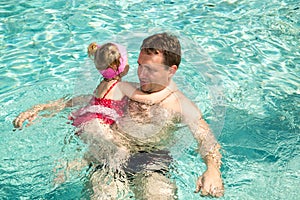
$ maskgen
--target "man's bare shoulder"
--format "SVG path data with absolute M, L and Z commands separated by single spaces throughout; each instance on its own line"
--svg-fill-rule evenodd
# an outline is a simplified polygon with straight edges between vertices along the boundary
M 174 91 L 173 91 L 171 95 L 162 102 L 161 101 L 161 106 L 170 110 L 180 112 L 180 109 L 183 103 L 185 104 L 190 101 L 189 100 L 181 91 L 178 90 Z
M 201 113 L 199 109 L 194 103 L 193 101 L 192 101 L 183 94 L 180 90 L 175 90 L 170 97 L 165 100 L 161 105 L 165 108 L 180 114 L 185 118 L 192 118 L 201 116 Z

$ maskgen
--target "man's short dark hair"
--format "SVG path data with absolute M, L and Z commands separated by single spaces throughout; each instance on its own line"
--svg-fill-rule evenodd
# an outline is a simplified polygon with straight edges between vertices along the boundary
M 160 33 L 152 35 L 145 39 L 144 39 L 141 47 L 141 51 L 145 51 L 148 54 L 158 54 L 159 52 L 163 53 L 163 57 L 164 59 L 163 64 L 169 67 L 173 65 L 177 65 L 178 68 L 181 61 L 181 46 L 179 41 L 177 37 L 164 32 L 165 33 Z

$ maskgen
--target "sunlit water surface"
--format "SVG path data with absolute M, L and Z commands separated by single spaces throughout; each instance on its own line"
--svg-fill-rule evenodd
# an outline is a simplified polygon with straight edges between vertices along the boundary
M 183 59 L 175 79 L 182 91 L 199 106 L 222 146 L 223 162 L 222 171 L 226 192 L 222 199 L 299 199 L 300 171 L 299 113 L 300 35 L 300 5 L 298 0 L 273 1 L 269 0 L 263 1 L 256 0 L 246 1 L 225 0 L 221 1 L 130 1 L 122 3 L 114 3 L 107 1 L 60 0 L 50 1 L 0 1 L 0 100 L 1 144 L 0 155 L 0 199 L 87 199 L 91 192 L 85 186 L 86 179 L 84 173 L 72 177 L 66 182 L 56 186 L 53 181 L 55 174 L 52 169 L 63 160 L 70 160 L 81 157 L 87 147 L 73 135 L 74 131 L 67 119 L 70 108 L 50 118 L 39 118 L 35 124 L 20 131 L 13 131 L 12 120 L 21 112 L 33 105 L 66 96 L 91 93 L 99 80 L 99 76 L 93 67 L 92 62 L 87 59 L 86 48 L 90 42 L 117 41 L 128 47 L 131 69 L 125 80 L 138 81 L 136 73 L 137 66 L 136 61 L 142 39 L 154 33 L 164 31 L 174 32 L 180 38 L 183 48 Z M 199 199 L 199 194 L 193 194 L 196 178 L 205 170 L 205 166 L 195 151 L 196 144 L 186 132 L 186 128 L 180 128 L 177 134 L 180 141 L 172 149 L 175 158 L 173 176 L 177 183 L 179 199 Z

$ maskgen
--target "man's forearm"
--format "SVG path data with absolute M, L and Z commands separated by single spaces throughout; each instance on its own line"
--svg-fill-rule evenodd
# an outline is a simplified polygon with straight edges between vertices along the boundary
M 218 143 L 208 124 L 206 123 L 204 119 L 200 118 L 200 119 L 190 125 L 192 131 L 194 135 L 196 140 L 198 141 L 199 151 L 200 154 L 207 166 L 209 168 L 214 167 L 212 168 L 220 169 L 222 156 L 219 151 L 221 147 Z
M 215 169 L 220 170 L 221 164 L 222 163 L 221 160 L 222 156 L 220 152 L 220 149 L 221 147 L 217 142 L 212 149 L 203 157 L 204 161 L 206 164 L 208 169 Z

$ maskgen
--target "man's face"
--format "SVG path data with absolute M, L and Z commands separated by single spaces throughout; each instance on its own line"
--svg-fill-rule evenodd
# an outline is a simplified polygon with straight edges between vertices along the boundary
M 161 53 L 157 54 L 152 54 L 148 55 L 148 54 L 142 51 L 141 51 L 139 55 L 138 62 L 138 75 L 140 83 L 141 90 L 144 92 L 150 93 L 159 91 L 163 89 L 168 85 L 170 80 L 171 74 L 170 70 L 165 67 L 162 63 L 163 63 L 163 56 Z

